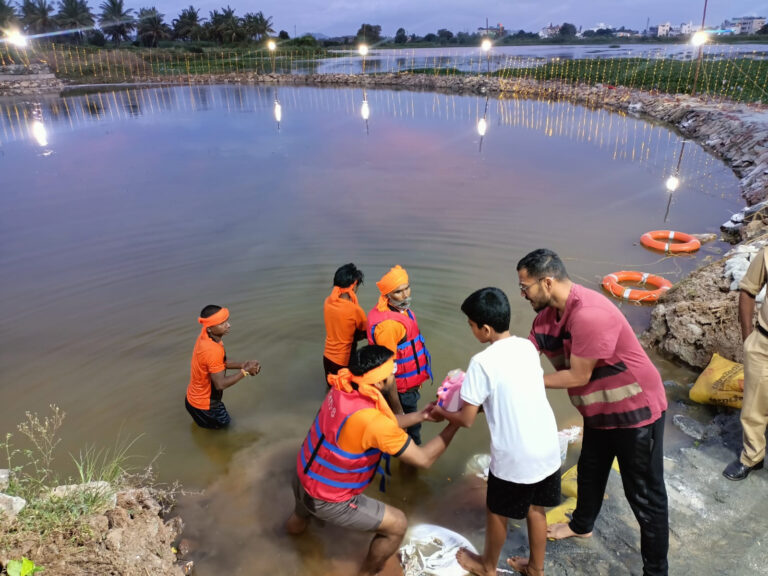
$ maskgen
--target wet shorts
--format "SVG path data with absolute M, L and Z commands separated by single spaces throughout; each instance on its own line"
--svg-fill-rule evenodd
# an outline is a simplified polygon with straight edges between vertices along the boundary
M 230 423 L 230 416 L 222 402 L 211 402 L 211 409 L 205 410 L 193 407 L 185 397 L 185 405 L 187 410 L 190 414 L 197 425 L 204 428 L 213 429 L 219 429 L 227 427 Z
M 377 531 L 384 517 L 385 509 L 385 504 L 379 501 L 361 494 L 356 496 L 349 500 L 341 502 L 331 502 L 315 499 L 306 493 L 298 478 L 294 476 L 293 484 L 295 499 L 295 514 L 301 518 L 307 519 L 312 516 L 334 525 L 360 531 Z
M 509 518 L 522 519 L 526 517 L 531 505 L 550 507 L 559 505 L 561 500 L 561 473 L 559 467 L 556 472 L 544 479 L 534 484 L 520 484 L 499 479 L 489 472 L 486 503 L 488 508 L 492 513 Z

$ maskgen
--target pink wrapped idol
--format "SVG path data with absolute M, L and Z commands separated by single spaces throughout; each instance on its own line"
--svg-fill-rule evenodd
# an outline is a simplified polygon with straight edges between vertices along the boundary
M 437 391 L 438 405 L 447 411 L 454 412 L 460 410 L 463 404 L 460 395 L 461 386 L 464 380 L 465 374 L 463 370 L 459 369 L 454 369 L 449 372 Z

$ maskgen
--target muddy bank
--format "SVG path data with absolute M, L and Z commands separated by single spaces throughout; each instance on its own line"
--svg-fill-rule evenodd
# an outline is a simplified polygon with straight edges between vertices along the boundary
M 181 576 L 188 573 L 179 562 L 172 546 L 182 530 L 183 525 L 180 517 L 166 521 L 161 517 L 162 508 L 157 495 L 147 488 L 137 488 L 118 492 L 115 507 L 87 519 L 87 538 L 85 542 L 74 542 L 66 535 L 60 533 L 44 539 L 36 535 L 14 533 L 12 525 L 3 526 L 3 549 L 0 553 L 0 572 L 7 565 L 9 560 L 19 560 L 23 557 L 30 558 L 50 576 L 116 575 L 125 576 Z

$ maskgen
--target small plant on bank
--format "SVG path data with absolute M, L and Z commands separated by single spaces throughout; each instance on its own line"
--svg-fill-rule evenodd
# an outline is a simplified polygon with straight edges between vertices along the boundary
M 13 560 L 9 561 L 6 569 L 8 576 L 28 576 L 38 572 L 45 570 L 41 567 L 36 566 L 34 562 L 23 556 L 21 560 Z
M 49 538 L 66 541 L 79 546 L 91 537 L 91 530 L 86 520 L 90 515 L 104 511 L 117 489 L 127 485 L 130 473 L 127 464 L 130 458 L 129 452 L 139 438 L 127 442 L 118 440 L 112 450 L 98 450 L 92 446 L 84 448 L 77 457 L 72 456 L 79 477 L 73 480 L 82 484 L 98 481 L 106 481 L 110 487 L 67 491 L 57 496 L 52 495 L 52 489 L 62 484 L 72 484 L 71 477 L 63 481 L 54 470 L 55 451 L 61 440 L 59 432 L 66 414 L 56 406 L 51 404 L 51 415 L 41 419 L 37 414 L 26 412 L 26 419 L 18 427 L 19 432 L 27 438 L 31 447 L 23 450 L 12 445 L 12 434 L 7 434 L 4 441 L 0 443 L 0 454 L 4 453 L 11 474 L 7 494 L 24 498 L 28 503 L 16 518 L 16 522 L 0 531 L 0 548 L 10 548 L 12 544 L 30 536 L 44 540 Z

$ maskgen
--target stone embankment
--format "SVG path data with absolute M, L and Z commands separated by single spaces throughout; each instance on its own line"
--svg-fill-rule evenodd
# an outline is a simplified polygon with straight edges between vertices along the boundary
M 30 64 L 28 65 L 14 65 L 0 66 L 0 96 L 36 95 L 63 90 L 64 83 L 54 75 L 46 64 Z
M 280 74 L 231 73 L 233 74 L 135 78 L 135 82 L 154 84 L 265 84 L 329 86 L 423 90 L 456 93 L 488 94 L 497 97 L 541 98 L 568 101 L 579 104 L 646 116 L 673 126 L 685 137 L 696 141 L 724 161 L 740 179 L 741 193 L 749 207 L 768 198 L 768 110 L 761 106 L 718 101 L 684 95 L 671 95 L 607 85 L 568 84 L 554 81 L 537 81 L 529 79 L 509 79 L 481 76 L 396 73 L 368 75 L 329 74 L 288 75 Z M 695 272 L 661 298 L 652 315 L 650 330 L 644 336 L 644 342 L 695 367 L 704 367 L 715 350 L 730 359 L 741 360 L 741 347 L 736 314 L 736 293 L 731 291 L 722 276 L 725 262 L 721 260 Z M 36 68 L 40 80 L 31 80 L 31 74 L 19 74 L 9 81 L 9 69 L 0 67 L 0 94 L 28 94 L 61 89 L 61 83 L 42 67 Z M 755 210 L 745 221 L 722 228 L 730 242 L 748 241 L 764 233 L 768 210 Z

